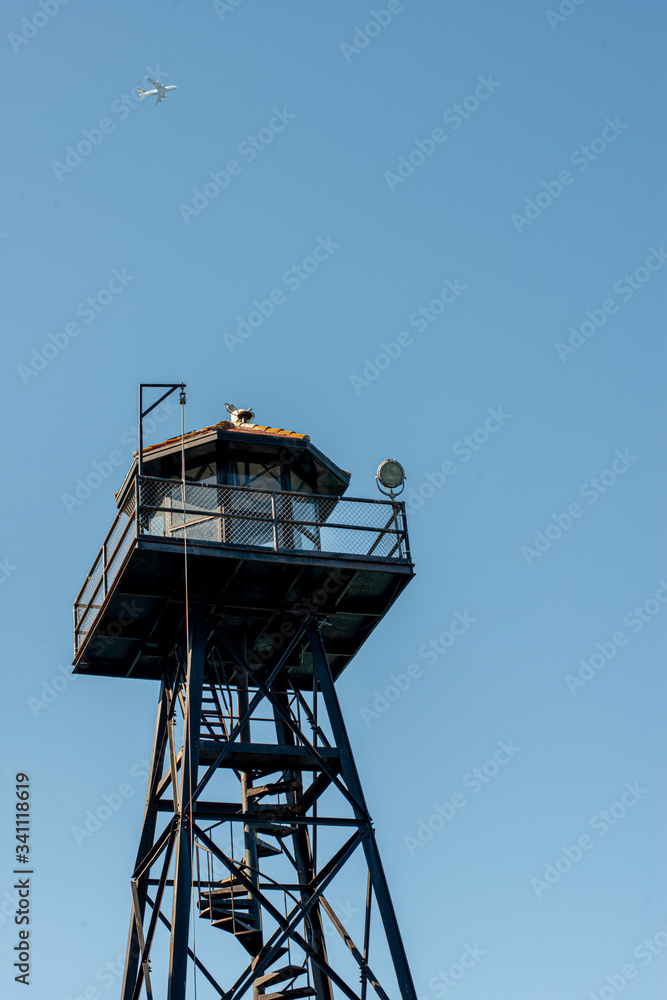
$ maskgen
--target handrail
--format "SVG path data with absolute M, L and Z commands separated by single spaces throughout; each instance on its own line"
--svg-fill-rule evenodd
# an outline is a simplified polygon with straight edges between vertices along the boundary
M 218 484 L 206 483 L 186 479 L 184 485 L 205 490 L 225 490 L 237 492 L 260 494 L 267 496 L 271 495 L 293 497 L 305 501 L 330 500 L 340 503 L 380 504 L 385 506 L 404 507 L 404 502 L 396 500 L 342 496 L 332 494 L 306 493 L 293 491 L 260 489 L 253 487 L 246 487 L 229 484 Z M 181 485 L 183 480 L 179 478 L 168 478 L 140 476 L 142 482 L 166 483 L 174 485 Z
M 134 518 L 129 518 L 120 538 L 114 549 L 110 560 L 104 562 L 102 572 L 93 592 L 78 618 L 75 630 L 75 634 L 81 630 L 78 627 L 79 622 L 85 619 L 89 611 L 92 607 L 101 587 L 103 587 L 103 600 L 106 596 L 107 592 L 107 583 L 109 567 L 113 562 L 121 546 L 134 522 Z M 80 591 L 74 605 L 75 609 L 75 621 L 77 618 L 77 610 L 80 596 L 82 591 Z M 92 569 L 84 586 L 83 590 L 89 581 L 92 575 Z M 106 549 L 107 540 L 104 541 L 101 552 Z M 94 565 L 99 561 L 99 554 Z M 115 518 L 114 524 L 119 519 Z
M 249 512 L 213 510 L 170 508 L 145 504 L 141 504 L 142 511 L 152 511 L 156 513 L 168 512 L 180 515 L 190 515 L 199 517 L 203 519 L 211 519 L 215 518 L 224 519 L 228 518 L 241 521 L 255 521 L 265 524 L 271 524 L 274 519 L 270 514 L 266 516 Z M 381 536 L 385 534 L 402 534 L 405 529 L 393 529 L 364 525 L 342 524 L 325 521 L 312 521 L 286 518 L 278 515 L 275 520 L 280 524 L 296 526 L 335 528 L 352 531 L 371 531 L 377 533 Z M 179 528 L 184 527 L 180 523 Z M 190 525 L 185 523 L 186 528 Z
M 91 578 L 99 560 L 103 556 L 105 547 L 117 524 L 125 513 L 121 510 L 116 516 L 99 550 L 87 577 L 75 600 L 75 604 L 78 603 L 80 597 L 85 589 Z

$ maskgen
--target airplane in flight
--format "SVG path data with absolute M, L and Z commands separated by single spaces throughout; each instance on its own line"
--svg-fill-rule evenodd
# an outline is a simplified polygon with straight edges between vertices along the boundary
M 141 100 L 142 99 L 147 96 L 152 96 L 157 95 L 154 106 L 164 100 L 167 92 L 178 89 L 176 85 L 169 85 L 165 86 L 149 77 L 146 77 L 155 89 L 147 91 L 145 91 L 139 88 L 138 91 Z

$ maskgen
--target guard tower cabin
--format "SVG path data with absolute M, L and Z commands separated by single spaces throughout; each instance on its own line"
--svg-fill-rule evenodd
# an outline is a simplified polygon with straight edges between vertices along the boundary
M 350 476 L 313 446 L 308 436 L 274 428 L 226 421 L 144 449 L 142 476 L 136 457 L 116 497 L 119 510 L 74 605 L 75 673 L 161 680 L 164 660 L 182 632 L 185 615 L 185 535 L 189 602 L 205 605 L 223 629 L 243 636 L 247 654 L 256 661 L 269 661 L 273 635 L 288 637 L 291 628 L 285 617 L 302 617 L 308 612 L 322 616 L 324 641 L 335 679 L 413 576 L 403 504 L 386 500 L 344 498 Z M 307 651 L 295 649 L 286 666 L 295 685 L 312 688 L 312 661 Z M 183 449 L 186 483 L 181 482 Z

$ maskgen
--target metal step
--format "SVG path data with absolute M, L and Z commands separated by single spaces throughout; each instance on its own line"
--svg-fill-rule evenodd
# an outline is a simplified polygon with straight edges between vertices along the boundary
M 302 966 L 289 965 L 279 969 L 271 971 L 257 978 L 253 984 L 256 987 L 275 983 L 290 979 L 294 979 L 298 976 L 306 973 L 306 969 Z
M 284 792 L 296 790 L 301 787 L 301 782 L 294 779 L 285 781 L 281 781 L 253 787 L 247 790 L 247 794 L 248 798 L 255 798 L 269 794 L 276 795 Z
M 301 987 L 294 990 L 289 989 L 287 990 L 268 994 L 260 993 L 256 994 L 257 1000 L 297 1000 L 297 998 L 312 996 L 316 996 L 317 992 L 314 988 L 308 987 Z
M 248 915 L 253 911 L 248 907 L 231 906 L 227 907 L 226 906 L 213 904 L 213 907 L 204 904 L 201 909 L 199 915 L 204 918 L 219 919 L 226 917 L 236 916 L 244 919 L 248 919 Z
M 244 908 L 246 909 L 250 907 L 253 901 L 249 897 L 223 896 L 214 896 L 210 898 L 203 898 L 196 904 L 202 908 L 207 908 L 211 907 L 218 908 L 240 909 Z
M 233 907 L 214 903 L 212 907 L 205 903 L 200 909 L 199 917 L 214 920 L 230 917 L 235 917 L 243 919 L 248 919 L 251 906 L 251 901 L 246 901 L 250 906 L 241 906 L 237 904 Z
M 206 890 L 201 892 L 201 897 L 216 899 L 229 899 L 232 897 L 247 895 L 247 889 L 238 881 L 231 885 L 222 885 L 214 889 Z
M 237 935 L 242 932 L 259 932 L 259 928 L 252 921 L 249 915 L 243 915 L 237 914 L 233 916 L 231 915 L 211 920 L 211 924 L 216 927 L 228 931 Z
M 261 930 L 249 930 L 247 931 L 238 931 L 234 934 L 237 939 L 254 959 L 263 950 L 263 936 Z
M 279 848 L 264 841 L 257 837 L 256 840 L 258 858 L 273 856 L 282 854 L 282 850 Z
M 221 896 L 243 894 L 247 894 L 247 889 L 238 880 L 234 875 L 220 880 L 219 879 L 214 888 L 202 892 L 202 895 L 206 894 L 217 896 Z
M 271 835 L 279 839 L 281 839 L 289 835 L 293 834 L 297 831 L 297 827 L 291 826 L 280 826 L 269 824 L 254 824 L 254 828 L 257 833 L 262 833 L 266 835 Z
M 226 909 L 233 910 L 246 909 L 252 906 L 253 900 L 247 896 L 230 895 L 202 894 L 202 898 L 197 901 L 197 905 L 202 909 L 212 907 L 218 909 Z
M 259 963 L 272 949 L 267 943 L 260 951 L 255 958 L 252 964 L 253 969 L 256 968 Z M 277 961 L 289 952 L 287 947 L 279 947 L 273 957 L 272 961 Z

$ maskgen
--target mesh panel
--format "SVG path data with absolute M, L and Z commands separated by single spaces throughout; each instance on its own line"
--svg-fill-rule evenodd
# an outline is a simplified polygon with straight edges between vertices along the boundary
M 379 557 L 407 558 L 404 521 L 400 506 L 389 501 L 369 501 L 217 486 L 198 483 L 143 478 L 141 482 L 141 532 L 147 534 L 179 538 L 186 534 L 188 538 L 277 549 L 357 554 L 373 554 Z

